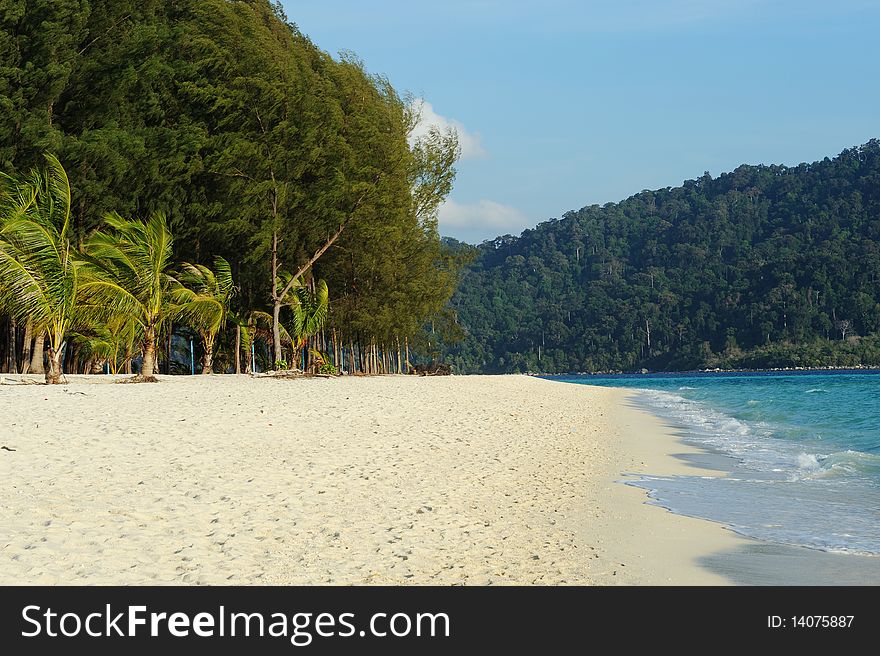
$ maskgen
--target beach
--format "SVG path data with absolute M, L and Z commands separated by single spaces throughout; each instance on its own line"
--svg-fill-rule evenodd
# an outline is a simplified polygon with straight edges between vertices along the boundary
M 525 376 L 355 377 L 287 380 L 219 375 L 162 377 L 158 384 L 118 385 L 109 377 L 72 376 L 67 386 L 0 385 L 0 416 L 4 417 L 0 456 L 0 543 L 2 584 L 346 584 L 527 585 L 726 584 L 733 580 L 704 565 L 712 555 L 740 550 L 750 543 L 716 523 L 676 515 L 646 503 L 645 491 L 620 483 L 635 474 L 701 473 L 681 455 L 689 450 L 659 420 L 634 406 L 631 391 L 554 382 Z

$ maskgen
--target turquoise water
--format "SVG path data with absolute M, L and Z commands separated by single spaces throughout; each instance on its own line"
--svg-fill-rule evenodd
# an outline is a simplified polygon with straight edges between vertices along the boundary
M 830 372 L 638 375 L 606 376 L 557 376 L 552 379 L 575 383 L 639 389 L 638 402 L 678 428 L 684 441 L 728 458 L 714 458 L 729 472 L 723 477 L 679 476 L 670 477 L 644 476 L 632 483 L 648 490 L 654 502 L 678 513 L 717 521 L 744 535 L 775 542 L 831 551 L 880 554 L 880 372 Z

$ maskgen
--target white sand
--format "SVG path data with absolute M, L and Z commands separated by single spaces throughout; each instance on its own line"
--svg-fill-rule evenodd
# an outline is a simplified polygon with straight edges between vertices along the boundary
M 680 517 L 646 504 L 643 491 L 616 483 L 625 472 L 671 473 L 685 467 L 667 454 L 684 450 L 653 418 L 629 407 L 625 391 L 563 384 L 525 377 L 392 377 L 292 380 L 252 379 L 244 376 L 166 377 L 156 385 L 115 385 L 100 377 L 77 377 L 66 387 L 0 385 L 0 444 L 15 451 L 0 450 L 0 584 L 105 584 L 240 583 L 251 584 L 507 584 L 724 583 L 695 564 L 695 557 L 736 544 L 739 539 L 716 524 Z

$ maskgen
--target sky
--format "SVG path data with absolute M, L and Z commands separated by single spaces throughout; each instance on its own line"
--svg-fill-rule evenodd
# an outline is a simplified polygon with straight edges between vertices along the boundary
M 322 49 L 336 56 L 341 50 L 355 52 L 372 72 L 387 77 L 399 91 L 423 98 L 423 120 L 458 128 L 463 148 L 455 188 L 439 214 L 440 233 L 473 243 L 524 229 L 588 205 L 619 201 L 640 191 L 675 186 L 708 172 L 714 176 L 745 163 L 795 165 L 832 156 L 880 135 L 880 0 L 469 0 L 370 0 L 283 0 L 289 18 Z

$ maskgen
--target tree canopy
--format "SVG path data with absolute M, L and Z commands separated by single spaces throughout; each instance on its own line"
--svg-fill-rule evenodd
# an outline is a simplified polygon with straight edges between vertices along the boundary
M 293 318 L 279 301 L 277 280 L 322 277 L 329 285 L 328 329 L 355 340 L 411 338 L 443 307 L 455 285 L 455 268 L 437 233 L 436 209 L 450 191 L 459 150 L 455 135 L 434 131 L 414 142 L 415 119 L 412 101 L 350 54 L 335 58 L 318 48 L 269 0 L 113 0 L 11 0 L 0 12 L 0 171 L 16 178 L 42 163 L 45 152 L 55 153 L 69 175 L 71 192 L 71 242 L 80 249 L 109 213 L 144 219 L 159 211 L 165 215 L 174 238 L 174 260 L 211 264 L 216 256 L 226 260 L 236 281 L 235 312 L 275 311 L 275 332 L 267 338 L 280 348 L 280 324 Z

